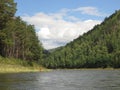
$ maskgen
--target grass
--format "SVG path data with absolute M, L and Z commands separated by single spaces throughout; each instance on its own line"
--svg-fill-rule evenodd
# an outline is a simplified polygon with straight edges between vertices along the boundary
M 34 72 L 47 71 L 47 69 L 41 66 L 34 62 L 28 62 L 24 60 L 17 59 L 11 58 L 4 58 L 0 56 L 0 73 L 12 73 L 27 72 Z

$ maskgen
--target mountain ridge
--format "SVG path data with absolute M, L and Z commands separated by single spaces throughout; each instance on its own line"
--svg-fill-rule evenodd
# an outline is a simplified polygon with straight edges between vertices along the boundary
M 119 62 L 120 56 L 119 58 L 120 52 L 120 16 L 120 10 L 117 11 L 109 17 L 104 20 L 100 25 L 97 25 L 91 30 L 69 43 L 65 46 L 60 49 L 57 50 L 51 53 L 50 54 L 45 60 L 43 63 L 44 66 L 50 68 L 96 68 L 103 67 L 101 68 L 109 67 L 113 67 L 117 68 L 120 67 L 120 60 Z

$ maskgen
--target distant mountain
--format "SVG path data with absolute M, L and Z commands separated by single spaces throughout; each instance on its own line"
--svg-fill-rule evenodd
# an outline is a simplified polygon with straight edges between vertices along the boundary
M 110 67 L 119 68 L 120 66 L 120 10 L 118 10 L 108 18 L 104 18 L 106 19 L 99 25 L 96 25 L 93 29 L 81 36 L 73 41 L 69 43 L 65 46 L 58 49 L 53 50 L 52 53 L 49 54 L 42 63 L 45 67 L 52 68 L 100 68 L 98 67 L 103 68 Z
M 47 50 L 49 53 L 56 52 L 54 51 L 59 50 L 63 47 L 59 47 L 55 48 Z

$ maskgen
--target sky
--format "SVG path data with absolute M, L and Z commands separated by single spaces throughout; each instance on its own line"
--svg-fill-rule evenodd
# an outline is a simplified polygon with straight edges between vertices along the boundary
M 87 32 L 92 29 L 95 25 L 99 24 L 103 21 L 105 17 L 108 17 L 116 11 L 114 10 L 119 10 L 120 8 L 120 0 L 15 0 L 15 1 L 17 4 L 17 9 L 16 16 L 19 16 L 25 21 L 29 24 L 31 24 L 35 26 L 36 33 L 39 39 L 42 43 L 43 47 L 46 49 L 50 49 L 58 47 L 63 46 L 72 41 L 81 35 Z

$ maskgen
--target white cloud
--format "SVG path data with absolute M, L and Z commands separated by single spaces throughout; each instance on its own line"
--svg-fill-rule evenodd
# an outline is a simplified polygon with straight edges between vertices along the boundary
M 80 7 L 72 10 L 74 11 L 78 11 L 82 13 L 83 14 L 93 15 L 97 16 L 101 16 L 101 15 L 98 10 L 97 8 L 93 7 Z
M 38 30 L 37 34 L 39 38 L 43 44 L 44 48 L 48 49 L 55 48 L 59 46 L 64 45 L 69 42 L 76 38 L 80 35 L 81 35 L 89 30 L 93 28 L 94 25 L 101 23 L 101 21 L 97 20 L 86 20 L 82 21 L 79 19 L 73 16 L 67 16 L 67 12 L 70 10 L 67 9 L 63 9 L 65 10 L 61 10 L 61 12 L 55 13 L 50 14 L 42 13 L 41 12 L 36 14 L 33 16 L 25 15 L 27 16 L 22 16 L 22 19 L 26 21 L 31 24 L 35 25 L 35 26 Z M 66 18 L 68 19 L 68 21 L 63 19 Z M 75 22 L 72 22 L 73 21 Z
M 99 8 L 88 6 L 86 7 L 80 7 L 73 9 L 67 9 L 65 8 L 60 11 L 60 12 L 66 14 L 64 13 L 73 12 L 78 12 L 82 14 L 85 14 L 95 16 L 101 16 L 102 17 L 108 15 L 104 13 L 102 13 L 97 9 Z

